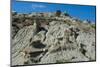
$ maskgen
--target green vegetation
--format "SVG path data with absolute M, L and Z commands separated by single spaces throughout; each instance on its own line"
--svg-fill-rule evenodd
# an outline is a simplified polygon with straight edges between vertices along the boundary
M 96 28 L 96 25 L 94 24 L 91 25 L 92 28 Z
M 65 16 L 70 16 L 66 10 L 64 13 Z
M 59 10 L 56 11 L 56 16 L 60 17 L 58 16 L 60 16 L 62 12 Z

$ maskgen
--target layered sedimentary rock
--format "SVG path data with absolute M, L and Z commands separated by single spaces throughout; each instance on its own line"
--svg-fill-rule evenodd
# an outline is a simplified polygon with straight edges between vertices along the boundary
M 71 62 L 86 61 L 92 61 L 96 60 L 95 55 L 96 52 L 95 51 L 96 42 L 95 39 L 95 26 L 94 28 L 93 24 L 88 23 L 84 23 L 81 21 L 76 20 L 71 17 L 67 16 L 62 17 L 58 17 L 54 16 L 55 17 L 49 17 L 49 20 L 48 17 L 34 17 L 30 15 L 26 15 L 20 14 L 21 15 L 15 14 L 13 14 L 12 17 L 13 18 L 12 23 L 12 42 L 11 46 L 12 46 L 11 52 L 12 56 L 12 65 L 16 65 L 39 64 L 57 63 Z

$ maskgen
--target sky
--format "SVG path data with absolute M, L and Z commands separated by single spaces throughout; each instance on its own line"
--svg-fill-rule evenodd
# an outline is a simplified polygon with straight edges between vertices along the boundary
M 70 15 L 73 17 L 77 18 L 81 20 L 89 20 L 95 23 L 96 21 L 96 6 L 91 6 L 83 5 L 85 6 L 81 5 L 69 4 L 64 4 L 50 3 L 36 2 L 32 2 L 18 1 L 12 0 L 12 5 L 11 3 L 12 9 L 12 11 L 15 11 L 19 13 L 25 13 L 40 12 L 56 12 L 56 10 L 61 10 L 63 12 L 67 11 L 69 14 Z

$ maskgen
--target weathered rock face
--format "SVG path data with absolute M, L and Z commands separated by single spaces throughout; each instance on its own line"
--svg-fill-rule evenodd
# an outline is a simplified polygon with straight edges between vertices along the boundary
M 37 29 L 35 24 L 28 20 L 27 19 L 25 22 L 26 25 L 25 26 L 22 24 L 23 27 L 22 27 L 18 29 L 17 30 L 16 25 L 19 26 L 18 24 L 12 25 L 13 30 L 12 31 L 13 36 L 11 37 L 13 38 L 12 41 L 12 65 L 16 65 L 33 64 L 40 64 L 57 63 L 71 62 L 84 61 L 92 61 L 96 60 L 95 55 L 95 41 L 95 28 L 92 28 L 91 24 L 84 23 L 78 22 L 77 21 L 73 22 L 71 18 L 67 19 L 63 21 L 61 17 L 57 17 L 62 20 L 53 20 L 47 24 L 41 26 L 37 32 L 36 29 Z M 30 23 L 28 24 L 26 24 L 27 21 Z M 67 16 L 66 18 L 68 18 Z

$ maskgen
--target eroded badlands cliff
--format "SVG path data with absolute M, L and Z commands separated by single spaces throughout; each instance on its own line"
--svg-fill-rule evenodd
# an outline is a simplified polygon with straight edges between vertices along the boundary
M 12 65 L 19 65 L 36 64 L 41 64 L 58 63 L 70 62 L 87 61 L 92 61 L 96 60 L 95 55 L 95 45 L 96 47 L 95 40 L 95 24 L 92 24 L 87 21 L 81 21 L 72 17 L 71 17 L 68 15 L 54 16 L 54 14 L 52 14 L 52 15 L 48 13 L 44 15 L 42 13 L 38 13 L 38 15 L 35 15 L 35 13 L 29 14 L 18 14 L 15 12 L 13 12 L 12 15 L 12 42 L 11 46 L 12 46 L 11 52 L 12 56 Z

